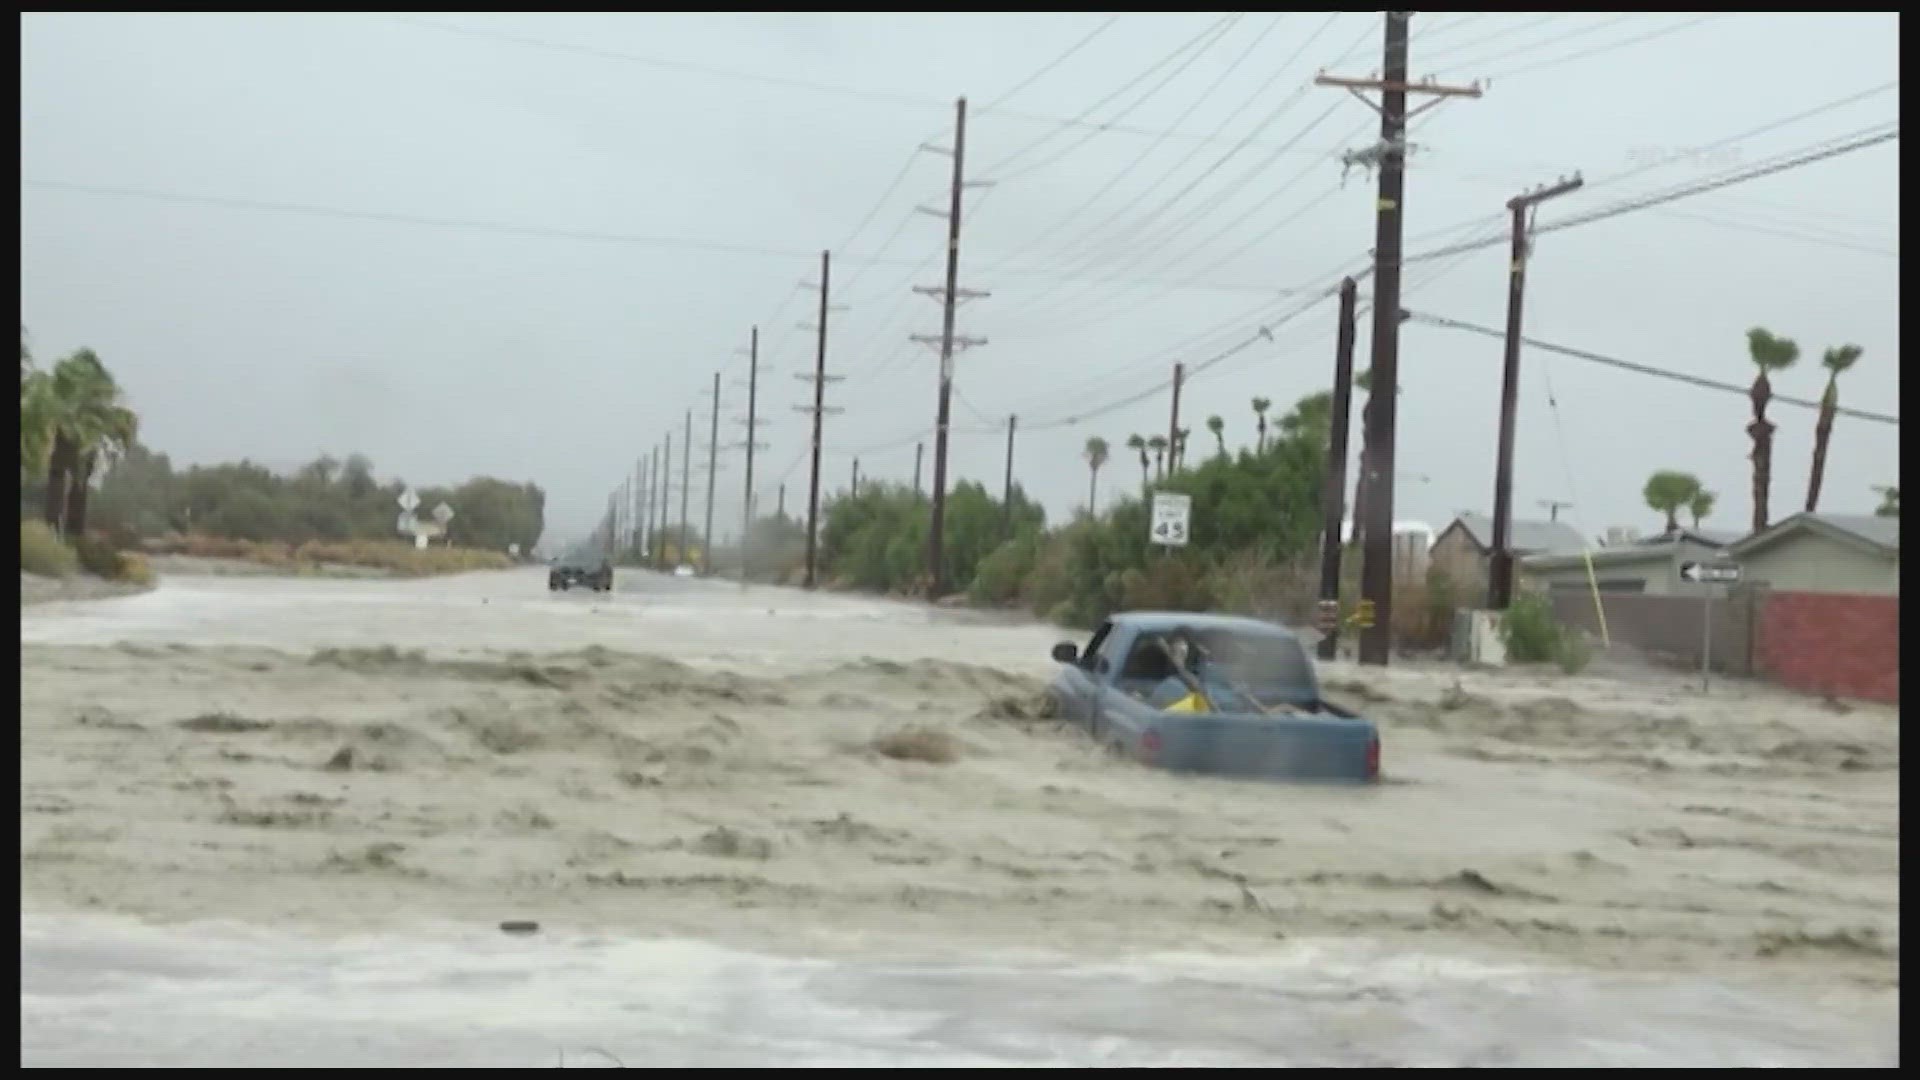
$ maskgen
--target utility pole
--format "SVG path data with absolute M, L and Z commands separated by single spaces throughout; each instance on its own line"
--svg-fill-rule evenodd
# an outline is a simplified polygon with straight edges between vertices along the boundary
M 1492 550 L 1489 568 L 1488 607 L 1493 610 L 1505 610 L 1511 602 L 1515 560 L 1511 551 L 1512 477 L 1526 263 L 1530 253 L 1528 236 L 1531 213 L 1540 203 L 1579 189 L 1584 183 L 1578 174 L 1514 197 L 1506 203 L 1511 215 L 1511 245 L 1508 308 L 1505 340 L 1495 487 Z
M 859 457 L 852 458 L 851 481 L 851 485 L 850 490 L 851 496 L 857 498 L 859 494 L 860 478 Z
M 776 516 L 784 519 L 785 515 L 784 511 L 785 503 L 786 486 L 784 482 L 778 486 Z
M 721 390 L 720 386 L 721 378 L 720 372 L 716 371 L 713 378 L 712 393 L 713 399 L 710 423 L 710 442 L 707 466 L 707 496 L 702 553 L 702 573 L 708 576 L 712 575 L 712 551 L 714 544 L 714 504 L 719 463 L 718 455 L 719 449 L 718 437 Z
M 670 533 L 670 498 L 672 483 L 672 440 L 670 434 L 663 441 L 663 461 L 660 518 L 660 531 L 663 536 Z M 658 561 L 661 570 L 671 569 L 667 564 L 666 545 L 663 541 Z
M 1561 509 L 1569 509 L 1573 507 L 1573 503 L 1548 499 L 1539 501 L 1538 505 L 1548 509 L 1550 513 L 1550 521 L 1557 523 L 1558 513 Z
M 928 548 L 928 597 L 935 600 L 944 593 L 943 559 L 946 475 L 954 356 L 955 349 L 985 344 L 985 339 L 955 338 L 955 310 L 962 300 L 988 296 L 984 291 L 961 290 L 958 285 L 958 263 L 963 193 L 970 184 L 963 178 L 966 125 L 966 98 L 957 99 L 954 145 L 950 151 L 928 145 L 922 148 L 951 154 L 953 162 L 946 220 L 948 228 L 944 287 L 914 287 L 916 292 L 940 298 L 943 306 L 943 328 L 938 340 L 940 360 Z M 924 335 L 911 335 L 912 340 L 932 344 L 931 339 Z M 922 211 L 940 217 L 939 211 L 917 206 Z
M 659 542 L 659 520 L 657 515 L 658 493 L 660 486 L 660 464 L 658 447 L 650 450 L 648 454 L 649 485 L 647 495 L 646 518 L 646 557 L 642 565 L 651 565 L 656 556 Z
M 1356 327 L 1356 284 L 1350 276 L 1341 282 L 1331 412 L 1330 439 L 1322 507 L 1323 521 L 1322 555 L 1319 597 L 1324 607 L 1331 604 L 1334 617 L 1330 626 L 1325 627 L 1317 651 L 1322 660 L 1333 660 L 1337 654 L 1339 629 L 1337 615 L 1340 592 L 1344 541 L 1346 469 Z
M 814 393 L 812 406 L 798 406 L 798 411 L 812 413 L 812 427 L 810 482 L 808 502 L 805 571 L 804 586 L 809 589 L 816 588 L 819 494 L 822 447 L 822 419 L 829 412 L 840 412 L 837 408 L 829 410 L 824 401 L 825 384 L 841 377 L 826 374 L 826 349 L 830 292 L 830 252 L 823 250 L 821 254 L 821 279 L 818 285 L 820 299 L 817 325 L 813 327 L 817 332 L 816 365 L 811 379 Z M 810 377 L 799 373 L 798 378 L 805 380 Z M 784 485 L 781 498 L 784 503 Z
M 1184 378 L 1184 363 L 1175 362 L 1173 374 L 1170 422 L 1168 440 L 1166 475 L 1170 477 L 1178 466 L 1179 436 L 1180 402 Z
M 1015 434 L 1017 423 L 1017 415 L 1009 415 L 1007 427 L 1007 441 L 1005 471 L 1005 477 L 1003 485 L 1003 541 L 1012 537 L 1012 509 L 1013 459 Z
M 689 564 L 688 550 L 690 535 L 689 503 L 691 487 L 691 440 L 693 412 L 690 408 L 686 411 L 683 441 L 683 461 L 680 512 L 680 539 L 677 554 L 677 565 Z
M 743 527 L 740 544 L 741 552 L 741 579 L 743 587 L 749 580 L 751 531 L 754 519 L 754 500 L 753 477 L 755 453 L 762 446 L 757 439 L 757 430 L 760 422 L 757 416 L 757 360 L 758 330 L 757 325 L 751 328 L 749 351 L 749 375 L 747 383 L 748 399 L 745 421 L 745 477 L 743 507 Z
M 650 480 L 646 470 L 646 458 L 636 459 L 634 472 L 635 482 L 633 490 L 630 513 L 631 517 L 631 547 L 636 563 L 644 549 L 645 520 L 643 507 L 649 495 L 648 485 Z
M 1409 25 L 1413 12 L 1388 10 L 1385 14 L 1382 73 L 1378 80 L 1317 75 L 1316 84 L 1346 88 L 1377 111 L 1381 118 L 1380 141 L 1357 158 L 1378 166 L 1370 406 L 1372 414 L 1364 436 L 1368 457 L 1368 507 L 1356 507 L 1356 526 L 1363 525 L 1362 597 L 1372 605 L 1372 623 L 1362 629 L 1359 651 L 1360 663 L 1385 666 L 1391 657 L 1392 527 L 1394 508 L 1394 463 L 1401 280 L 1407 120 L 1450 97 L 1480 97 L 1480 86 L 1448 87 L 1430 81 L 1409 82 Z M 1430 95 L 1432 99 L 1409 114 L 1406 98 L 1410 92 Z M 1382 94 L 1378 106 L 1359 94 L 1370 88 Z
M 915 452 L 915 461 L 913 477 L 914 493 L 916 497 L 922 495 L 922 466 L 925 443 L 916 443 Z

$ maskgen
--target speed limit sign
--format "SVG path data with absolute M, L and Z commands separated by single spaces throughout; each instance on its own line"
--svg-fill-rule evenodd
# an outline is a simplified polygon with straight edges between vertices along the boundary
M 1150 542 L 1170 547 L 1178 547 L 1188 545 L 1191 505 L 1190 497 L 1184 494 L 1163 491 L 1154 493 L 1150 530 Z

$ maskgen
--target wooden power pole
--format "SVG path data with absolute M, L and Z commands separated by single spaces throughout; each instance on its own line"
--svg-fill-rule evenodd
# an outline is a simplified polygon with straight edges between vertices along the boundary
M 923 442 L 915 445 L 915 460 L 913 477 L 914 493 L 916 497 L 922 495 L 922 465 L 925 446 Z
M 818 312 L 816 358 L 815 370 L 811 376 L 801 373 L 797 377 L 813 382 L 813 401 L 811 406 L 798 406 L 799 411 L 812 414 L 810 481 L 808 503 L 804 587 L 811 589 L 817 585 L 817 551 L 820 474 L 822 450 L 822 422 L 825 415 L 838 409 L 829 409 L 823 401 L 826 384 L 840 377 L 826 374 L 826 359 L 828 316 L 830 309 L 830 251 L 821 252 L 821 279 L 818 285 L 820 296 Z
M 1512 198 L 1507 204 L 1511 217 L 1511 244 L 1508 307 L 1504 352 L 1487 607 L 1493 610 L 1505 610 L 1511 602 L 1514 572 L 1514 557 L 1511 549 L 1512 477 L 1526 263 L 1529 256 L 1529 219 L 1533 208 L 1550 199 L 1579 189 L 1584 183 L 1578 174 Z
M 1181 397 L 1184 380 L 1184 364 L 1176 362 L 1173 370 L 1171 404 L 1168 440 L 1166 475 L 1170 478 L 1177 467 L 1180 444 L 1179 430 Z
M 1382 73 L 1378 80 L 1317 75 L 1318 85 L 1346 88 L 1358 97 L 1362 90 L 1377 90 L 1382 97 L 1378 105 L 1362 97 L 1382 118 L 1378 144 L 1347 159 L 1378 167 L 1370 403 L 1372 415 L 1363 434 L 1368 458 L 1367 506 L 1355 508 L 1356 526 L 1363 530 L 1362 599 L 1370 602 L 1372 620 L 1362 628 L 1358 657 L 1363 664 L 1386 665 L 1391 657 L 1393 520 L 1398 349 L 1407 121 L 1411 116 L 1451 97 L 1480 97 L 1480 86 L 1448 87 L 1429 81 L 1409 82 L 1409 25 L 1413 12 L 1388 10 L 1385 15 Z M 1408 93 L 1427 94 L 1433 99 L 1410 114 L 1407 108 Z
M 1353 355 L 1355 343 L 1357 287 L 1350 276 L 1341 282 L 1331 411 L 1330 434 L 1323 499 L 1323 536 L 1319 596 L 1323 606 L 1332 604 L 1333 624 L 1323 627 L 1317 655 L 1322 659 L 1333 660 L 1337 654 L 1339 629 L 1337 614 L 1340 591 L 1344 542 L 1346 466 L 1353 377 Z
M 1003 487 L 1003 541 L 1012 537 L 1012 501 L 1014 440 L 1017 424 L 1017 415 L 1010 415 L 1008 420 L 1005 471 Z
M 713 375 L 709 455 L 707 462 L 707 493 L 702 552 L 702 573 L 709 576 L 712 572 L 712 551 L 714 544 L 714 509 L 717 475 L 719 468 L 719 444 L 718 439 L 721 390 L 721 374 L 717 371 Z
M 932 345 L 937 340 L 940 357 L 931 504 L 927 553 L 929 598 L 937 598 L 944 593 L 944 538 L 945 494 L 953 373 L 953 359 L 956 349 L 985 344 L 984 339 L 955 338 L 955 309 L 962 300 L 987 296 L 985 292 L 958 288 L 958 265 L 963 193 L 968 184 L 964 177 L 964 162 L 967 106 L 965 97 L 956 101 L 956 128 L 952 150 L 929 146 L 924 148 L 949 153 L 953 160 L 948 208 L 945 215 L 948 229 L 944 286 L 916 286 L 914 291 L 940 298 L 943 309 L 943 331 L 936 340 L 925 335 L 911 335 L 912 340 Z M 938 216 L 938 211 L 919 208 Z
M 671 509 L 670 496 L 672 484 L 672 440 L 670 434 L 663 441 L 663 463 L 660 502 L 660 531 L 663 536 L 670 535 L 670 515 Z M 666 546 L 663 540 L 657 562 L 661 570 L 670 569 L 667 563 Z
M 750 549 L 751 533 L 754 520 L 754 467 L 756 450 L 763 447 L 756 438 L 760 421 L 757 415 L 757 363 L 758 325 L 751 328 L 749 351 L 749 374 L 747 382 L 747 410 L 745 419 L 746 435 L 744 443 L 745 455 L 745 474 L 743 504 L 743 525 L 740 542 L 741 556 L 741 580 L 744 587 L 750 576 Z
M 687 549 L 690 537 L 690 518 L 689 513 L 691 482 L 691 441 L 693 412 L 690 408 L 686 411 L 683 441 L 679 539 L 675 566 L 688 563 Z

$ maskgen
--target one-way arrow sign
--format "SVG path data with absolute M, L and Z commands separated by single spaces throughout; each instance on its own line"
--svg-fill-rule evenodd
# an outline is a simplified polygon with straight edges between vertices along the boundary
M 1727 564 L 1709 564 L 1689 561 L 1682 564 L 1681 575 L 1686 581 L 1698 583 L 1737 582 L 1741 577 L 1741 570 L 1737 565 Z

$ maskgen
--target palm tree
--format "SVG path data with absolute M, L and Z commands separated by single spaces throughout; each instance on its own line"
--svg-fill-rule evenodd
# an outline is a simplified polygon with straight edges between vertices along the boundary
M 1126 446 L 1138 454 L 1142 471 L 1142 482 L 1143 490 L 1150 486 L 1151 480 L 1150 472 L 1151 462 L 1147 440 L 1138 434 L 1129 435 Z
M 1094 435 L 1087 440 L 1084 451 L 1084 455 L 1090 470 L 1088 513 L 1090 517 L 1096 516 L 1097 474 L 1110 457 L 1110 448 L 1106 440 Z
M 1697 496 L 1703 493 L 1699 480 L 1691 474 L 1672 470 L 1660 470 L 1649 476 L 1643 489 L 1643 497 L 1648 507 L 1664 514 L 1666 518 L 1666 532 L 1669 536 L 1679 530 L 1677 515 L 1681 508 L 1691 508 Z
M 1790 368 L 1799 358 L 1799 345 L 1790 339 L 1776 336 L 1764 328 L 1755 326 L 1747 332 L 1750 360 L 1758 370 L 1750 391 L 1754 419 L 1746 426 L 1753 445 L 1751 454 L 1753 507 L 1752 532 L 1764 531 L 1768 523 L 1772 441 L 1776 426 L 1766 419 L 1766 407 L 1772 395 L 1769 374 Z
M 1862 355 L 1863 347 L 1849 344 L 1825 350 L 1821 363 L 1829 373 L 1827 384 L 1822 398 L 1815 433 L 1811 471 L 1806 500 L 1806 511 L 1810 513 L 1816 511 L 1822 484 L 1833 424 L 1838 405 L 1837 380 L 1839 375 L 1852 367 Z
M 1330 435 L 1332 404 L 1330 391 L 1318 391 L 1299 400 L 1289 412 L 1280 418 L 1277 425 L 1280 432 L 1288 437 L 1303 438 L 1324 448 Z
M 1717 501 L 1717 494 L 1702 488 L 1694 493 L 1688 502 L 1687 509 L 1691 517 L 1694 530 L 1699 529 L 1703 520 L 1711 515 Z
M 1169 448 L 1167 436 L 1155 435 L 1146 440 L 1148 448 L 1153 452 L 1156 478 L 1164 477 L 1166 470 L 1166 455 Z
M 1254 397 L 1251 402 L 1252 408 L 1256 415 L 1257 431 L 1256 452 L 1264 452 L 1267 429 L 1267 421 L 1266 414 L 1271 406 L 1271 401 L 1264 397 Z
M 1881 493 L 1882 500 L 1874 513 L 1878 516 L 1898 519 L 1899 515 L 1899 488 L 1896 484 L 1891 486 L 1881 486 L 1874 489 Z
M 1206 424 L 1208 429 L 1216 439 L 1219 456 L 1226 457 L 1226 449 L 1224 442 L 1224 421 L 1222 417 L 1216 414 L 1208 417 Z
M 82 349 L 60 361 L 50 373 L 35 373 L 35 416 L 50 447 L 46 456 L 47 482 L 44 515 L 49 525 L 62 535 L 80 535 L 85 531 L 88 488 L 94 470 L 103 459 L 125 451 L 137 436 L 137 416 L 122 404 L 122 393 L 110 373 L 91 350 Z
M 1178 470 L 1184 463 L 1191 428 L 1180 428 L 1176 431 L 1170 454 L 1170 471 Z

